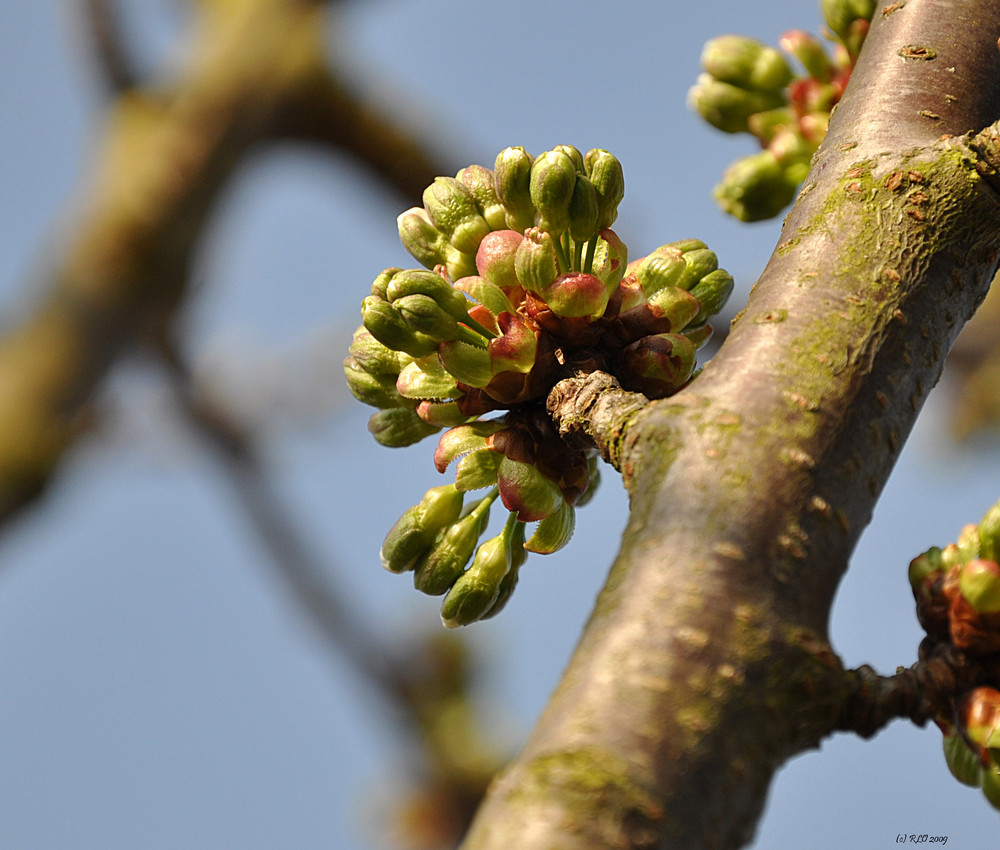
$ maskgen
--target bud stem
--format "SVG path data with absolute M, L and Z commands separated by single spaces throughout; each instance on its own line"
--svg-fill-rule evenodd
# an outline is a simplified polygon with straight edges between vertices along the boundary
M 593 273 L 593 265 L 597 244 L 597 235 L 591 238 L 587 244 L 586 256 L 583 263 L 582 271 L 589 274 Z
M 481 349 L 486 349 L 488 346 L 488 341 L 496 336 L 470 317 L 458 324 L 458 339 L 468 344 Z M 473 325 L 477 330 L 474 330 L 467 325 Z

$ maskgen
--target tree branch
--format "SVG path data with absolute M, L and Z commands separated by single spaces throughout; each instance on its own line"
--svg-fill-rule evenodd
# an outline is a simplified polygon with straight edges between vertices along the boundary
M 685 391 L 639 410 L 623 441 L 621 466 L 631 499 L 631 517 L 616 562 L 565 676 L 519 759 L 495 782 L 465 842 L 467 850 L 741 846 L 751 838 L 776 768 L 837 729 L 852 689 L 826 642 L 827 621 L 837 585 L 921 405 L 940 374 L 948 347 L 983 297 L 996 267 L 1000 234 L 982 224 L 998 220 L 997 194 L 981 176 L 997 166 L 991 130 L 971 142 L 967 136 L 1000 117 L 1000 1 L 898 3 L 891 15 L 879 10 L 849 88 L 767 267 L 719 354 Z M 899 52 L 911 45 L 932 49 L 935 59 L 905 57 Z

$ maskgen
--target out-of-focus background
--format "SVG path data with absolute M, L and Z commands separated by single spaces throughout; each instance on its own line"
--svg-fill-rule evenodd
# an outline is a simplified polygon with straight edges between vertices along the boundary
M 0 531 L 0 848 L 384 848 L 411 776 L 413 749 L 372 685 L 310 624 L 237 498 L 239 483 L 180 412 L 160 370 L 138 356 L 120 364 L 101 388 L 95 428 L 74 447 L 42 501 Z M 330 9 L 329 57 L 360 92 L 417 133 L 446 162 L 491 164 L 500 148 L 519 144 L 536 153 L 558 143 L 610 149 L 624 164 L 627 188 L 617 228 L 635 257 L 667 241 L 695 235 L 707 241 L 738 281 L 733 303 L 741 303 L 777 241 L 780 222 L 742 225 L 718 211 L 709 194 L 728 161 L 753 151 L 749 139 L 726 137 L 699 121 L 684 104 L 705 40 L 737 31 L 774 43 L 787 28 L 819 29 L 817 3 L 774 0 L 751 4 L 574 0 L 474 4 L 443 0 L 350 0 Z M 241 171 L 209 227 L 193 272 L 197 288 L 183 304 L 184 347 L 196 375 L 260 440 L 266 477 L 302 545 L 381 644 L 403 648 L 438 628 L 439 601 L 415 594 L 409 579 L 382 571 L 376 554 L 382 537 L 401 512 L 441 479 L 431 465 L 429 443 L 401 451 L 379 448 L 365 430 L 370 411 L 347 395 L 340 366 L 371 278 L 384 266 L 409 264 L 396 236 L 395 216 L 408 204 L 350 161 L 289 144 L 267 150 Z M 0 308 L 7 328 L 27 309 L 83 204 L 105 108 L 79 1 L 40 0 L 6 6 L 0 20 Z M 896 723 L 869 742 L 842 735 L 786 766 L 775 784 L 755 847 L 884 847 L 912 834 L 947 836 L 949 847 L 979 847 L 997 828 L 997 812 L 947 774 L 937 731 Z M 848 664 L 870 663 L 883 673 L 913 662 L 920 635 L 905 574 L 909 559 L 930 545 L 948 543 L 1000 496 L 997 443 L 984 438 L 956 445 L 949 435 L 950 390 L 934 392 L 840 590 L 832 630 L 835 646 Z M 579 512 L 576 539 L 557 556 L 531 558 L 503 615 L 463 631 L 475 664 L 484 734 L 503 747 L 517 748 L 557 681 L 617 548 L 628 510 L 619 482 L 609 470 L 596 500 Z M 192 10 L 179 0 L 122 0 L 118 5 L 131 53 L 144 72 L 165 74 L 180 63 Z

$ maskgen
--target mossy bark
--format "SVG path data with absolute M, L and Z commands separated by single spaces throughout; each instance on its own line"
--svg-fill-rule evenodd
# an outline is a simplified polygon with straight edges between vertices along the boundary
M 847 702 L 856 695 L 857 675 L 844 672 L 826 639 L 833 596 L 891 468 L 956 334 L 983 298 L 996 269 L 1000 240 L 997 196 L 992 185 L 998 152 L 996 127 L 978 133 L 1000 116 L 999 1 L 957 0 L 880 7 L 851 85 L 784 229 L 778 247 L 719 354 L 686 390 L 627 414 L 625 421 L 610 408 L 589 429 L 620 450 L 617 456 L 631 499 L 631 515 L 619 555 L 566 674 L 522 754 L 495 782 L 463 846 L 467 850 L 741 846 L 751 838 L 776 768 L 838 728 Z M 900 53 L 913 44 L 930 48 L 918 59 Z

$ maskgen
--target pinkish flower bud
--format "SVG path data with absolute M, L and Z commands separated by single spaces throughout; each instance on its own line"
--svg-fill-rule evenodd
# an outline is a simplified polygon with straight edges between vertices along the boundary
M 690 377 L 694 369 L 696 358 L 695 348 L 687 338 L 681 335 L 665 333 L 642 338 L 625 348 L 620 357 L 620 378 L 623 386 L 631 390 L 641 392 L 651 398 L 664 398 L 679 389 Z
M 542 297 L 556 315 L 564 318 L 581 317 L 598 318 L 603 314 L 609 300 L 609 291 L 604 282 L 594 275 L 581 272 L 569 272 L 558 277 L 540 293 Z
M 476 264 L 478 272 L 484 279 L 505 291 L 520 288 L 521 284 L 515 270 L 515 254 L 523 238 L 522 233 L 512 230 L 500 230 L 489 233 L 481 242 L 476 257 Z
M 564 502 L 562 492 L 556 483 L 542 473 L 535 465 L 513 460 L 505 455 L 498 467 L 498 484 L 502 501 L 507 509 L 517 513 L 518 521 L 529 522 L 543 519 L 558 510 Z

